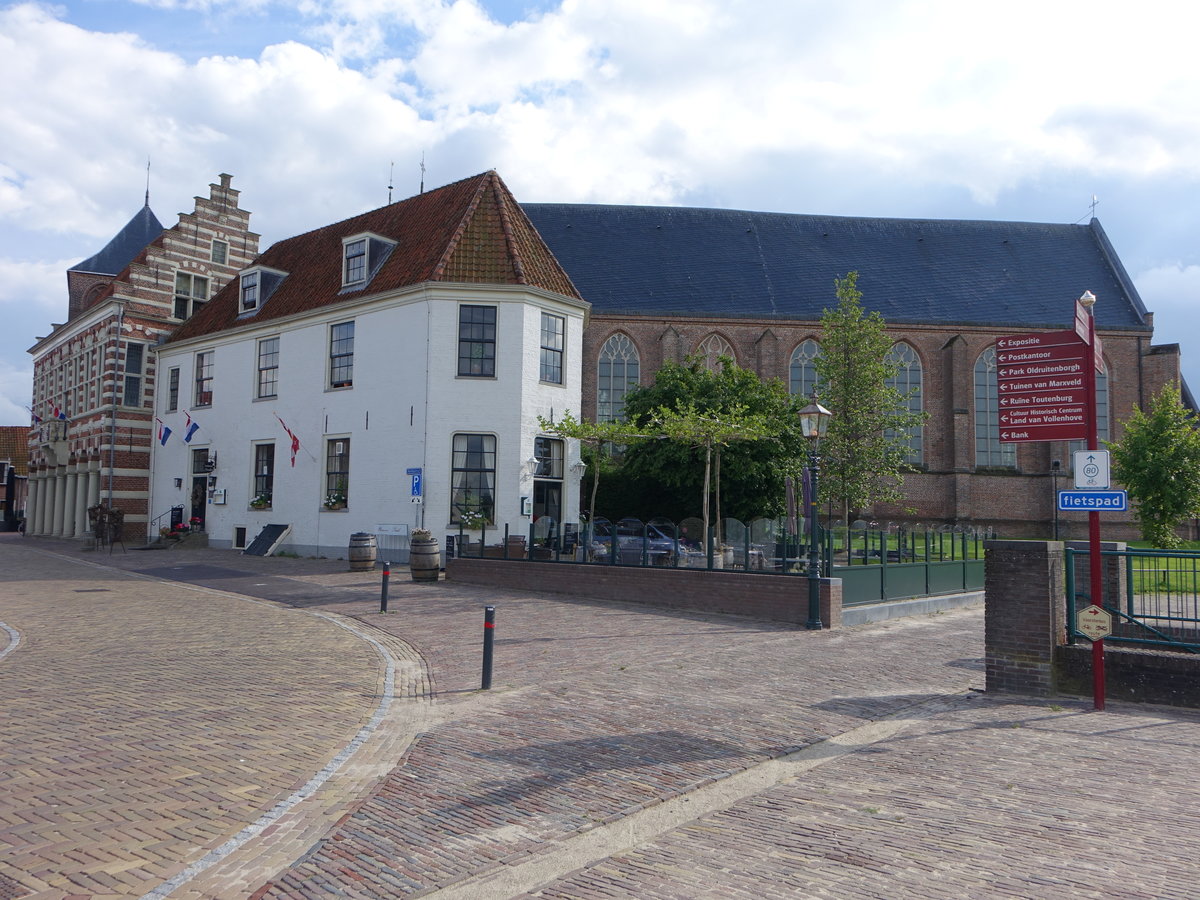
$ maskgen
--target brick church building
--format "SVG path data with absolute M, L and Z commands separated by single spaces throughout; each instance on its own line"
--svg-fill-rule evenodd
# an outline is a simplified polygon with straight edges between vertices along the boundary
M 26 534 L 81 538 L 90 531 L 87 510 L 101 503 L 124 510 L 125 539 L 143 538 L 148 529 L 150 448 L 155 435 L 154 399 L 157 375 L 154 347 L 257 256 L 259 236 L 249 231 L 249 213 L 241 208 L 229 175 L 223 175 L 174 226 L 164 229 L 147 202 L 102 250 L 67 271 L 67 317 L 31 347 L 34 369 L 26 525 Z
M 1075 300 L 1089 289 L 1099 298 L 1094 310 L 1104 346 L 1105 371 L 1097 377 L 1100 438 L 1116 438 L 1135 404 L 1143 405 L 1167 382 L 1181 382 L 1179 345 L 1154 343 L 1153 320 L 1099 223 L 1064 225 L 1015 222 L 854 218 L 713 209 L 524 203 L 523 208 L 592 308 L 583 349 L 584 416 L 617 417 L 628 384 L 651 382 L 658 367 L 691 354 L 726 355 L 763 378 L 781 378 L 793 393 L 810 394 L 815 380 L 813 358 L 820 353 L 822 311 L 836 305 L 834 279 L 856 270 L 865 310 L 877 310 L 887 323 L 900 373 L 896 384 L 928 418 L 926 426 L 908 435 L 908 458 L 915 471 L 904 478 L 905 505 L 916 512 L 885 506 L 865 512 L 879 520 L 990 526 L 1010 536 L 1050 536 L 1054 513 L 1054 488 L 1070 488 L 1071 451 L 1084 442 L 1001 443 L 994 342 L 1003 335 L 1071 328 Z M 1129 515 L 1105 513 L 1106 534 L 1136 537 Z M 1060 513 L 1062 536 L 1086 534 L 1086 513 Z

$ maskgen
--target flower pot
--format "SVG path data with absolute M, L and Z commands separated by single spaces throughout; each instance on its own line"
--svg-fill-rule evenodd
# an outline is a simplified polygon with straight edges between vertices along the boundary
M 409 566 L 412 580 L 423 582 L 437 582 L 441 565 L 441 557 L 439 543 L 436 538 L 430 538 L 426 540 L 413 540 L 410 544 Z

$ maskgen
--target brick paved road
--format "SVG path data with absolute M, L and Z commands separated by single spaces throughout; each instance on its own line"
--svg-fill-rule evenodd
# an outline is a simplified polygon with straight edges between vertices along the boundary
M 276 765 L 279 739 L 290 733 L 291 784 L 263 784 L 209 832 L 200 828 L 238 785 L 215 763 L 207 796 L 173 797 L 164 818 L 193 823 L 185 841 L 151 843 L 156 862 L 122 872 L 123 881 L 82 885 L 79 895 L 135 896 L 227 839 L 336 756 L 386 695 L 381 660 L 393 660 L 400 686 L 375 738 L 347 762 L 348 777 L 325 803 L 298 806 L 286 842 L 269 828 L 196 877 L 167 884 L 175 898 L 557 897 L 1194 897 L 1198 793 L 1189 774 L 1200 745 L 1200 716 L 1117 705 L 1098 715 L 1079 703 L 1007 703 L 981 696 L 982 615 L 970 610 L 818 634 L 728 617 L 694 616 L 574 599 L 405 582 L 394 573 L 390 615 L 378 614 L 378 575 L 346 572 L 340 561 L 254 559 L 216 552 L 90 556 L 66 544 L 26 541 L 12 551 L 23 559 L 31 546 L 279 601 L 297 609 L 158 584 L 158 592 L 181 592 L 189 626 L 210 648 L 227 642 L 239 671 L 265 671 L 260 706 L 223 712 L 267 724 L 256 758 Z M 31 744 L 61 742 L 81 704 L 34 681 L 27 709 L 63 702 L 57 724 L 30 734 Z M 477 693 L 483 604 L 498 606 L 495 689 Z M 73 758 L 63 767 L 47 761 L 45 798 L 87 779 L 105 786 L 124 772 L 82 770 Z M 133 837 L 111 838 L 82 833 L 93 868 L 120 869 Z M 126 735 L 167 701 L 133 690 L 123 696 Z M 141 831 L 162 826 L 154 803 L 139 806 L 117 793 L 115 807 Z M 203 732 L 180 733 L 172 753 L 191 753 L 195 780 L 209 782 L 206 764 L 194 752 Z M 0 864 L 0 898 L 20 897 L 3 885 L 33 886 L 28 869 Z M 160 643 L 182 639 L 145 631 L 137 644 L 174 663 Z M 55 661 L 62 673 L 101 662 L 63 650 Z M 23 645 L 0 662 L 6 701 L 16 661 L 30 649 Z M 250 632 L 229 628 L 232 607 L 256 609 Z M 4 600 L 0 620 L 12 625 L 13 609 L 34 621 L 28 602 Z M 186 692 L 187 685 L 164 665 L 160 694 Z M 91 681 L 122 681 L 127 666 L 110 661 Z M 129 589 L 134 612 L 144 581 L 96 573 Z M 139 778 L 159 778 L 164 758 L 148 760 Z M 34 560 L 26 579 L 36 593 L 45 564 Z M 49 845 L 58 825 L 31 824 Z M 74 571 L 60 564 L 43 591 Z M 313 645 L 331 648 L 315 667 Z M 114 639 L 105 654 L 129 652 Z M 254 664 L 248 646 L 271 661 Z M 161 861 L 181 847 L 175 867 Z

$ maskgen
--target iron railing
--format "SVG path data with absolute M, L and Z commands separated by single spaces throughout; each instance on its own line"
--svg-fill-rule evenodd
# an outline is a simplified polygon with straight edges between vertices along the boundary
M 1200 552 L 1130 548 L 1123 550 L 1100 550 L 1106 575 L 1103 607 L 1114 616 L 1114 632 L 1105 641 L 1160 647 L 1200 654 Z M 1091 596 L 1077 589 L 1077 571 L 1086 571 L 1090 551 L 1066 548 L 1066 561 L 1068 638 L 1071 642 L 1084 635 L 1076 629 L 1076 612 L 1091 602 Z

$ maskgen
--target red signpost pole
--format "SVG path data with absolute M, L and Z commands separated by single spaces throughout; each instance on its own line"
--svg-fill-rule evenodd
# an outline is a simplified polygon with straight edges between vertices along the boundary
M 1088 450 L 1099 450 L 1096 378 L 1097 356 L 1094 312 L 1095 296 L 1087 290 L 1078 302 L 1087 317 L 1087 342 L 1089 350 L 1085 372 L 1088 430 Z M 1103 609 L 1103 568 L 1101 554 L 1100 527 L 1100 515 L 1098 510 L 1090 510 L 1088 514 L 1089 520 L 1089 553 L 1091 596 L 1091 603 Z M 1103 638 L 1092 642 L 1093 710 L 1103 710 L 1105 706 L 1105 679 Z

